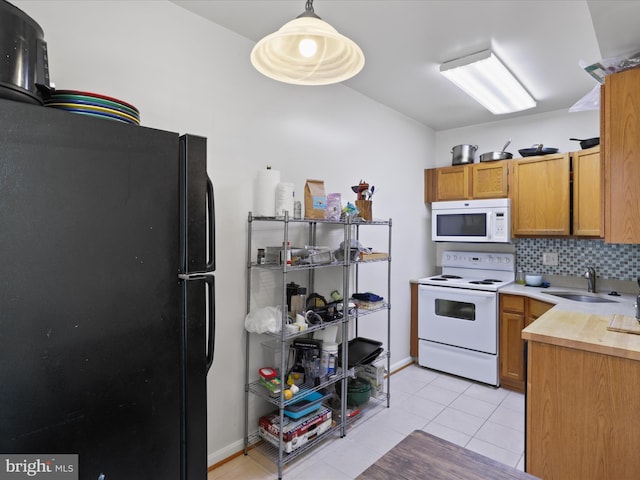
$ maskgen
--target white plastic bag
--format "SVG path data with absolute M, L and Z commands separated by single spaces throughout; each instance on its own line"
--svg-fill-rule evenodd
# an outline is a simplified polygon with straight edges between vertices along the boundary
M 599 110 L 600 106 L 600 84 L 597 84 L 588 94 L 583 97 L 571 107 L 570 106 L 569 112 L 577 112 L 593 110 Z
M 282 311 L 281 306 L 268 306 L 248 313 L 245 318 L 245 329 L 251 333 L 277 333 L 281 331 L 282 317 Z

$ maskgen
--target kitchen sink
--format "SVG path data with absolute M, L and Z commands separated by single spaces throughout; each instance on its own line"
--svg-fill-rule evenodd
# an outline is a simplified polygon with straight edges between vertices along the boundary
M 582 294 L 570 292 L 549 292 L 549 295 L 555 296 L 569 300 L 581 302 L 594 303 L 615 303 L 615 300 L 612 300 L 596 296 Z

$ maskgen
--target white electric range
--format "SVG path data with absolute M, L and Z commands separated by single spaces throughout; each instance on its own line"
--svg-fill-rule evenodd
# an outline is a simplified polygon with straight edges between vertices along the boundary
M 418 330 L 419 344 L 418 361 L 419 365 L 493 385 L 499 386 L 498 331 L 498 288 L 515 281 L 515 255 L 510 253 L 466 252 L 447 251 L 442 254 L 442 274 L 420 279 L 418 289 Z

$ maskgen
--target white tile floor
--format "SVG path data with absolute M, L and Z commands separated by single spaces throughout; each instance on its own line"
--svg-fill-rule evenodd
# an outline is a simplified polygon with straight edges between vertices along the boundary
M 349 480 L 355 478 L 413 430 L 420 429 L 523 471 L 524 467 L 524 395 L 504 389 L 491 387 L 433 371 L 412 364 L 391 377 L 391 407 L 367 418 L 363 418 L 351 427 L 346 437 L 327 442 L 314 451 L 287 465 L 283 477 L 299 480 L 329 479 L 336 480 Z

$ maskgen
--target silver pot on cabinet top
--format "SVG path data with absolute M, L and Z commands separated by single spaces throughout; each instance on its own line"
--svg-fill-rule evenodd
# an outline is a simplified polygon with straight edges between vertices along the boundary
M 478 146 L 476 145 L 464 144 L 454 146 L 451 152 L 452 154 L 452 165 L 456 165 L 469 164 L 474 163 L 475 158 L 475 154 L 477 150 Z

